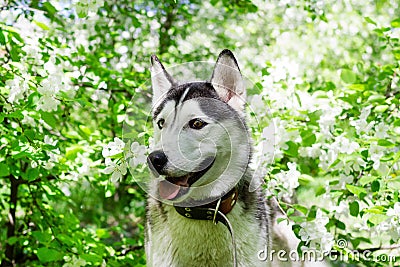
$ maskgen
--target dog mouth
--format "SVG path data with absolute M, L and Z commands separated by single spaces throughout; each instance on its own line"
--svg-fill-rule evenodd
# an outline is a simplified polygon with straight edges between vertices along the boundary
M 215 158 L 208 158 L 202 162 L 199 167 L 202 170 L 195 172 L 191 172 L 183 176 L 177 177 L 167 177 L 163 180 L 159 182 L 159 186 L 158 189 L 160 197 L 167 200 L 173 200 L 177 198 L 186 194 L 191 186 L 193 184 L 203 176 L 207 171 L 211 169 L 215 161 Z

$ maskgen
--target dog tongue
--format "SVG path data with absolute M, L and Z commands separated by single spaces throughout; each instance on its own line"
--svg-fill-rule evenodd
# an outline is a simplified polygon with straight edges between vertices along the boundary
M 187 176 L 172 182 L 165 180 L 160 181 L 159 186 L 159 193 L 162 198 L 170 200 L 175 198 L 178 194 L 182 186 L 184 187 L 188 187 L 188 178 Z

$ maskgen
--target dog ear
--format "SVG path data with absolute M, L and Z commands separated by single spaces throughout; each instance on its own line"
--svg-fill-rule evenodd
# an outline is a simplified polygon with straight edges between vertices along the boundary
M 150 67 L 153 93 L 153 105 L 157 103 L 160 99 L 160 97 L 168 91 L 172 86 L 175 82 L 173 78 L 171 76 L 165 69 L 158 58 L 154 55 L 152 55 L 151 58 L 151 69 Z
M 233 54 L 230 50 L 226 49 L 220 53 L 218 58 L 211 78 L 211 82 L 213 86 L 222 100 L 227 103 L 238 111 L 242 112 L 244 108 L 245 100 L 246 96 L 246 92 L 243 79 L 239 68 L 236 60 Z

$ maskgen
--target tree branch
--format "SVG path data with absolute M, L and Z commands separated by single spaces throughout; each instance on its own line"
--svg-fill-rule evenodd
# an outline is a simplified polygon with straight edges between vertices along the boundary
M 15 236 L 16 210 L 18 199 L 18 188 L 21 183 L 17 178 L 16 180 L 14 176 L 10 175 L 9 174 L 9 179 L 11 184 L 10 191 L 10 204 L 8 218 L 9 216 L 9 221 L 7 225 L 7 239 L 11 238 L 11 237 Z M 2 261 L 1 265 L 0 266 L 3 267 L 14 266 L 13 262 L 15 262 L 15 248 L 14 244 L 12 244 L 6 243 L 5 249 L 5 253 L 6 259 Z

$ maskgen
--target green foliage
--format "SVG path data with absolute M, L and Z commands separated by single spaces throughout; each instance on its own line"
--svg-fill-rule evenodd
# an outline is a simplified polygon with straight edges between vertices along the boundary
M 262 163 L 259 167 L 268 182 L 266 189 L 269 198 L 276 197 L 287 217 L 277 223 L 294 222 L 293 231 L 301 240 L 299 251 L 305 246 L 321 249 L 336 249 L 349 256 L 351 250 L 374 248 L 379 253 L 398 254 L 398 250 L 378 250 L 398 244 L 400 237 L 400 207 L 399 202 L 400 180 L 400 132 L 399 91 L 400 29 L 399 4 L 395 1 L 351 1 L 347 4 L 335 1 L 293 1 L 265 3 L 256 1 L 97 1 L 8 1 L 0 10 L 0 266 L 145 266 L 143 242 L 145 205 L 145 194 L 138 182 L 146 179 L 148 173 L 143 163 L 144 149 L 151 141 L 152 130 L 148 128 L 148 108 L 151 102 L 148 65 L 150 54 L 158 53 L 167 66 L 188 62 L 212 59 L 225 47 L 234 50 L 244 74 L 257 84 L 248 90 L 251 118 L 259 118 L 259 124 L 249 123 L 256 142 L 255 159 Z M 385 262 L 348 258 L 344 263 L 357 263 L 369 266 L 386 266 Z M 259 151 L 264 143 L 273 148 L 275 157 L 271 158 Z M 286 203 L 296 190 L 299 204 Z M 347 249 L 334 244 L 340 239 L 349 240 Z M 270 130 L 274 132 L 274 144 L 268 137 Z M 138 141 L 129 144 L 124 138 Z

